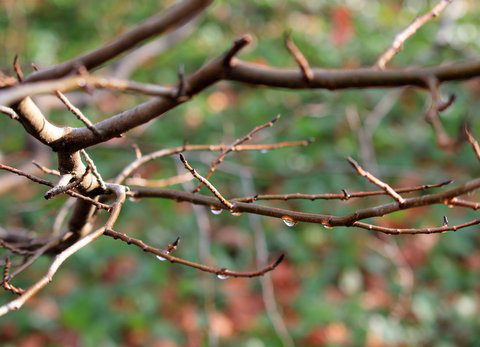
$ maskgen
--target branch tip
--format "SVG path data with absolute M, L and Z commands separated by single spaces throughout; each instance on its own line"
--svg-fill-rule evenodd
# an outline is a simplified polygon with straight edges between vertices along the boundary
M 231 66 L 232 60 L 233 58 L 239 51 L 252 42 L 253 38 L 250 34 L 244 34 L 244 35 L 236 39 L 233 43 L 232 47 L 226 53 L 224 56 L 223 61 L 224 66 L 229 67 Z
M 285 258 L 285 254 L 283 252 L 278 258 L 273 265 L 273 269 L 277 267 Z

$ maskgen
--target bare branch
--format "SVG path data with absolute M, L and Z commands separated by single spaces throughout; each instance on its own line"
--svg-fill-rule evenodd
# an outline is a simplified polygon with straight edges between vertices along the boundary
M 247 272 L 242 272 L 232 271 L 225 268 L 214 268 L 206 265 L 185 260 L 171 255 L 167 250 L 163 250 L 149 246 L 140 240 L 132 238 L 123 233 L 118 232 L 111 229 L 106 229 L 104 235 L 109 236 L 115 239 L 119 239 L 128 244 L 133 244 L 145 251 L 154 254 L 158 257 L 163 258 L 173 263 L 177 263 L 197 269 L 206 272 L 214 274 L 221 279 L 225 279 L 231 277 L 239 277 L 243 278 L 248 277 L 248 278 L 261 276 L 273 270 L 281 263 L 284 258 L 283 254 L 275 261 L 263 268 L 255 271 Z
M 16 75 L 19 82 L 22 82 L 24 78 L 23 73 L 20 66 L 18 62 L 18 55 L 15 55 L 13 62 L 13 67 Z
M 426 79 L 426 84 L 430 90 L 431 96 L 431 104 L 425 116 L 426 121 L 432 126 L 435 136 L 437 144 L 440 148 L 444 149 L 448 149 L 455 145 L 454 141 L 451 139 L 445 130 L 439 116 L 439 108 L 440 104 L 439 81 L 434 77 L 430 77 Z
M 384 191 L 394 199 L 401 205 L 405 204 L 405 199 L 400 196 L 394 189 L 374 176 L 370 173 L 362 169 L 360 165 L 354 160 L 350 157 L 347 158 L 347 159 L 349 163 L 353 166 L 358 173 L 360 175 L 368 179 L 369 181 L 383 189 Z
M 422 16 L 417 18 L 403 31 L 396 36 L 394 41 L 389 49 L 380 56 L 376 63 L 376 66 L 381 69 L 385 68 L 387 63 L 393 58 L 393 56 L 399 52 L 407 40 L 412 36 L 424 25 L 432 19 L 438 16 L 453 0 L 441 0 L 429 12 Z
M 216 159 L 211 165 L 208 172 L 205 176 L 205 179 L 208 180 L 214 172 L 219 164 L 223 161 L 226 155 L 234 150 L 235 147 L 239 145 L 252 139 L 253 136 L 258 132 L 266 128 L 272 127 L 277 120 L 281 117 L 278 115 L 270 121 L 262 125 L 256 127 L 243 137 L 238 139 L 228 147 L 223 150 Z M 202 186 L 203 182 L 202 180 L 192 192 L 195 193 L 199 191 Z
M 154 187 L 159 188 L 168 187 L 173 185 L 180 184 L 191 181 L 194 177 L 189 173 L 184 173 L 186 174 L 181 174 L 164 179 L 160 179 L 154 180 L 137 177 L 129 178 L 126 180 L 126 184 L 129 185 L 149 187 Z
M 169 98 L 175 98 L 176 92 L 175 88 L 161 86 L 154 84 L 141 83 L 133 81 L 115 79 L 111 78 L 97 77 L 90 75 L 82 75 L 80 76 L 67 77 L 60 79 L 28 83 L 24 83 L 13 88 L 5 90 L 0 93 L 0 105 L 9 105 L 21 100 L 28 96 L 32 96 L 52 93 L 65 92 L 72 91 L 78 89 L 82 89 L 86 87 L 113 90 L 134 92 L 150 96 L 163 96 Z M 81 112 L 76 108 L 63 96 L 64 100 L 59 96 L 62 102 L 66 105 L 68 109 L 78 117 Z M 82 123 L 86 119 L 82 114 Z M 93 126 L 90 121 L 87 121 L 90 125 Z
M 231 210 L 234 206 L 234 205 L 224 198 L 216 188 L 206 179 L 202 176 L 198 174 L 196 170 L 191 167 L 182 154 L 179 154 L 180 159 L 184 165 L 187 170 L 196 178 L 204 184 L 205 184 L 208 189 L 214 194 L 221 203 Z
M 121 173 L 114 179 L 114 183 L 121 184 L 130 175 L 141 166 L 150 161 L 166 156 L 168 156 L 184 152 L 197 151 L 223 151 L 228 148 L 226 145 L 221 144 L 219 145 L 187 145 L 160 150 L 140 157 L 123 169 Z M 245 151 L 274 150 L 288 147 L 307 146 L 313 142 L 310 139 L 305 141 L 296 141 L 282 142 L 274 144 L 266 144 L 244 145 L 235 146 L 232 150 L 236 152 Z
M 288 31 L 285 35 L 285 44 L 287 48 L 294 58 L 296 62 L 303 74 L 306 81 L 309 82 L 313 80 L 314 76 L 312 71 L 307 60 L 300 50 L 296 46 L 291 37 L 291 35 Z
M 237 55 L 239 51 L 252 42 L 252 36 L 248 34 L 245 34 L 234 41 L 233 45 L 230 50 L 229 50 L 224 54 L 223 61 L 223 65 L 226 67 L 231 68 L 232 64 L 232 59 Z
M 230 199 L 234 201 L 250 203 L 259 200 L 310 200 L 312 201 L 321 199 L 322 200 L 348 200 L 351 198 L 363 198 L 373 196 L 389 194 L 383 190 L 364 192 L 348 192 L 344 189 L 342 189 L 342 193 L 308 194 L 297 193 L 289 194 L 279 194 L 255 195 L 250 197 L 236 198 Z M 411 187 L 399 188 L 394 188 L 395 192 L 400 193 L 408 193 L 441 187 L 449 184 L 453 181 L 449 180 L 437 184 L 423 185 Z
M 100 135 L 91 122 L 78 108 L 73 105 L 63 93 L 57 90 L 56 92 L 55 92 L 57 96 L 72 114 L 74 114 L 78 120 L 79 120 L 86 125 L 85 126 L 98 136 L 100 136 Z
M 477 141 L 469 131 L 468 128 L 465 127 L 465 134 L 466 132 L 468 142 L 471 144 L 475 154 L 478 160 L 480 160 L 480 147 Z
M 57 176 L 61 176 L 60 172 L 57 170 L 51 169 L 46 167 L 35 161 L 32 161 L 33 166 L 34 165 L 43 172 L 47 174 L 49 174 Z
M 475 190 L 480 188 L 480 178 L 469 181 L 458 187 L 439 193 L 425 195 L 417 197 L 406 198 L 403 206 L 396 202 L 362 209 L 355 211 L 350 214 L 343 216 L 338 216 L 319 214 L 300 212 L 248 203 L 232 201 L 235 212 L 240 212 L 257 214 L 281 219 L 286 218 L 294 222 L 303 222 L 321 224 L 328 227 L 343 226 L 351 227 L 354 222 L 369 218 L 383 216 L 400 210 L 436 204 L 448 205 L 451 199 Z M 217 209 L 226 209 L 225 205 L 217 199 L 198 194 L 177 191 L 152 188 L 135 188 L 128 194 L 135 198 L 142 198 L 151 197 L 171 199 L 177 201 L 184 201 Z
M 24 289 L 18 288 L 9 283 L 9 271 L 11 264 L 10 259 L 11 258 L 7 257 L 5 263 L 3 275 L 3 287 L 4 289 L 13 293 L 17 295 L 20 295 L 24 293 Z
M 370 68 L 332 70 L 318 69 L 312 69 L 314 76 L 313 80 L 307 85 L 301 72 L 296 70 L 267 67 L 263 65 L 247 63 L 236 58 L 228 68 L 224 64 L 225 54 L 206 64 L 196 72 L 185 78 L 185 95 L 191 97 L 213 84 L 221 80 L 227 80 L 241 82 L 249 84 L 295 89 L 307 89 L 322 88 L 331 89 L 413 86 L 425 88 L 425 77 L 434 76 L 439 82 L 468 79 L 480 75 L 480 60 L 436 67 L 399 69 L 393 70 L 374 70 Z M 139 105 L 133 109 L 128 110 L 95 124 L 95 128 L 102 134 L 102 138 L 95 137 L 88 129 L 80 128 L 74 128 L 59 141 L 51 145 L 54 150 L 77 150 L 91 146 L 115 137 L 135 127 L 162 115 L 167 111 L 179 105 L 182 101 L 169 98 L 158 98 Z M 227 58 L 231 50 L 226 53 Z M 0 91 L 0 101 L 2 96 Z
M 48 186 L 53 188 L 54 184 L 50 182 L 31 175 L 19 170 L 3 164 L 0 164 L 0 169 L 8 171 L 27 178 L 36 183 Z M 110 210 L 110 206 L 99 202 L 78 193 L 71 191 L 65 191 L 66 194 L 71 196 L 88 202 L 100 209 Z
M 98 171 L 92 159 L 91 159 L 86 151 L 82 149 L 80 152 L 85 159 L 88 165 L 88 167 L 90 167 L 92 171 L 92 173 L 97 180 L 98 183 L 101 189 L 104 191 L 106 190 L 106 186 L 104 181 Z
M 74 180 L 75 181 L 70 182 L 74 176 L 70 174 L 66 174 L 61 176 L 59 182 L 51 189 L 45 193 L 44 197 L 48 200 L 59 194 L 64 193 L 79 186 L 87 175 L 89 174 L 91 169 L 88 165 L 83 175 L 79 178 Z
M 49 283 L 54 275 L 65 260 L 90 243 L 103 234 L 106 229 L 111 229 L 117 219 L 122 206 L 125 200 L 125 190 L 123 186 L 109 184 L 108 188 L 112 190 L 116 195 L 116 199 L 110 212 L 110 216 L 105 225 L 84 237 L 57 255 L 45 275 L 33 285 L 24 292 L 19 298 L 1 306 L 0 307 L 0 316 L 4 315 L 9 312 L 20 308 L 34 295 Z
M 387 234 L 399 235 L 400 234 L 424 234 L 441 233 L 449 231 L 455 231 L 471 226 L 480 224 L 480 219 L 478 220 L 474 220 L 469 222 L 454 226 L 448 226 L 448 223 L 443 225 L 442 227 L 428 228 L 419 228 L 421 229 L 407 228 L 403 229 L 399 228 L 393 228 L 377 226 L 361 222 L 354 222 L 353 225 L 354 226 L 368 230 L 381 232 Z

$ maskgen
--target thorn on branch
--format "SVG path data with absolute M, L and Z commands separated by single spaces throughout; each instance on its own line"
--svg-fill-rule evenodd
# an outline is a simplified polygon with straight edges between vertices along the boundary
M 239 38 L 234 41 L 233 45 L 230 49 L 230 50 L 225 53 L 223 60 L 223 65 L 226 67 L 231 67 L 232 65 L 232 61 L 234 57 L 239 51 L 252 42 L 252 36 L 249 34 L 245 34 Z
M 180 102 L 187 101 L 188 97 L 185 93 L 186 86 L 184 66 L 182 63 L 178 68 L 177 74 L 179 80 L 177 90 L 176 92 L 175 99 Z
M 23 73 L 20 66 L 18 62 L 18 55 L 15 55 L 13 62 L 13 67 L 16 75 L 19 82 L 22 82 L 24 77 Z
M 346 189 L 341 189 L 341 191 L 342 191 L 344 195 L 343 200 L 348 200 L 352 197 L 351 196 Z
M 449 94 L 448 98 L 447 100 L 443 102 L 439 102 L 439 103 L 437 106 L 438 113 L 439 112 L 443 112 L 447 110 L 450 106 L 452 106 L 456 99 L 456 95 L 454 94 Z
M 443 216 L 443 226 L 448 226 L 449 223 L 448 220 L 447 216 Z
M 314 75 L 307 60 L 300 50 L 297 47 L 291 38 L 291 32 L 286 32 L 284 37 L 285 45 L 288 50 L 294 58 L 301 71 L 304 78 L 308 83 L 314 79 Z

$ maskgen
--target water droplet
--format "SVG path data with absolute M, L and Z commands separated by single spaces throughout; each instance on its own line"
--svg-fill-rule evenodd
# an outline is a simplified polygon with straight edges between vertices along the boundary
M 268 151 L 267 149 L 263 149 L 259 152 L 261 152 L 261 154 L 265 154 L 269 152 Z
M 129 201 L 134 202 L 138 202 L 141 200 L 139 198 L 135 197 L 129 197 Z
M 289 227 L 293 227 L 297 222 L 292 218 L 288 216 L 283 216 L 285 217 L 282 217 L 283 222 Z
M 322 226 L 326 229 L 333 229 L 333 226 L 329 225 L 331 224 L 326 223 L 322 223 Z
M 217 278 L 221 280 L 224 280 L 229 278 L 229 276 L 222 274 L 217 274 Z
M 210 207 L 212 214 L 217 215 L 221 214 L 223 210 L 220 208 L 213 206 Z
M 454 205 L 450 204 L 449 203 L 448 208 L 454 208 Z
M 232 212 L 232 214 L 231 212 L 232 216 L 238 216 L 236 217 L 241 216 L 241 212 Z
M 161 261 L 166 261 L 167 259 L 159 255 L 157 255 L 156 258 Z

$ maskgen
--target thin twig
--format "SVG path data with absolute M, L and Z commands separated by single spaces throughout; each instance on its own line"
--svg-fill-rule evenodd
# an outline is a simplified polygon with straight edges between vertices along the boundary
M 36 183 L 48 186 L 53 188 L 54 184 L 50 182 L 29 174 L 22 171 L 6 165 L 0 163 L 0 169 L 8 171 L 27 178 Z M 92 204 L 101 209 L 108 210 L 111 208 L 109 205 L 101 203 L 93 199 L 73 191 L 66 191 L 65 193 L 70 196 L 84 200 Z
M 115 193 L 116 199 L 110 211 L 110 215 L 105 225 L 82 238 L 56 256 L 45 275 L 33 285 L 24 292 L 19 298 L 1 306 L 0 307 L 0 316 L 4 315 L 9 312 L 18 309 L 24 305 L 26 301 L 47 285 L 51 281 L 53 276 L 65 260 L 90 243 L 103 234 L 106 229 L 111 229 L 117 219 L 122 206 L 125 200 L 125 187 L 113 184 L 108 184 L 108 188 Z
M 12 252 L 13 253 L 21 255 L 29 255 L 35 252 L 32 251 L 23 249 L 4 241 L 5 240 L 0 239 L 0 247 L 3 248 L 4 248 Z
M 270 121 L 262 125 L 256 127 L 243 137 L 238 139 L 228 147 L 223 150 L 222 151 L 211 165 L 208 172 L 205 176 L 205 179 L 208 180 L 214 172 L 219 164 L 223 161 L 226 155 L 234 150 L 235 147 L 240 145 L 245 142 L 251 140 L 254 135 L 258 132 L 266 128 L 272 127 L 277 120 L 281 117 L 278 115 Z M 192 194 L 197 192 L 202 188 L 203 181 L 201 181 L 193 191 L 192 189 Z
M 79 120 L 89 129 L 97 136 L 101 136 L 101 135 L 95 128 L 93 124 L 81 111 L 81 110 L 74 106 L 62 92 L 56 89 L 55 93 L 57 96 L 71 113 Z
M 285 45 L 291 54 L 294 58 L 301 71 L 304 77 L 307 82 L 312 81 L 314 77 L 313 73 L 309 65 L 308 61 L 302 53 L 297 47 L 291 38 L 290 32 L 285 33 Z
M 181 174 L 164 179 L 160 179 L 154 180 L 137 177 L 129 178 L 126 180 L 126 184 L 129 185 L 148 187 L 153 187 L 162 188 L 191 181 L 194 177 L 189 173 L 184 173 L 186 174 Z
M 448 206 L 457 206 L 461 207 L 470 208 L 474 210 L 476 210 L 480 209 L 480 203 L 478 203 L 461 199 L 457 198 L 453 198 L 447 201 L 447 203 Z
M 251 203 L 260 200 L 312 200 L 310 201 L 319 200 L 348 200 L 352 198 L 363 198 L 373 196 L 389 194 L 386 191 L 382 190 L 363 192 L 348 192 L 344 189 L 342 189 L 342 193 L 308 194 L 299 193 L 287 194 L 277 194 L 255 195 L 250 197 L 234 198 L 230 199 L 231 201 Z M 428 189 L 441 187 L 450 184 L 453 180 L 449 180 L 436 184 L 424 185 L 401 188 L 392 188 L 398 193 L 409 193 Z
M 131 237 L 123 233 L 115 231 L 111 229 L 106 229 L 104 235 L 109 236 L 115 239 L 119 239 L 128 244 L 133 244 L 146 252 L 148 252 L 165 259 L 173 263 L 178 263 L 184 265 L 206 272 L 214 274 L 221 278 L 236 277 L 258 277 L 274 269 L 281 263 L 284 258 L 283 254 L 275 261 L 263 268 L 255 271 L 247 272 L 242 272 L 232 271 L 225 268 L 215 268 L 202 264 L 193 262 L 176 257 L 169 254 L 164 250 L 152 247 L 146 244 L 142 241 Z
M 10 259 L 8 256 L 5 261 L 5 264 L 3 274 L 3 288 L 8 291 L 9 291 L 17 295 L 20 295 L 24 293 L 24 289 L 18 288 L 12 285 L 9 280 L 9 272 L 11 264 Z
M 133 143 L 132 146 L 135 152 L 135 155 L 137 160 L 141 158 L 142 157 L 142 153 L 140 147 L 135 143 Z
M 442 123 L 439 116 L 439 108 L 440 102 L 439 81 L 434 77 L 427 77 L 426 80 L 426 85 L 430 91 L 431 97 L 431 103 L 425 115 L 426 121 L 432 126 L 438 146 L 443 149 L 447 149 L 452 147 L 455 143 L 446 132 Z
M 57 170 L 51 169 L 46 167 L 35 161 L 32 161 L 33 166 L 34 165 L 43 172 L 47 174 L 49 174 L 57 176 L 61 176 L 60 172 Z
M 466 132 L 468 142 L 470 143 L 478 160 L 480 160 L 480 147 L 477 141 L 466 127 L 465 128 L 465 134 Z
M 64 234 L 54 237 L 32 253 L 30 257 L 9 276 L 9 280 L 13 279 L 16 276 L 21 273 L 25 270 L 30 267 L 30 265 L 34 263 L 39 257 L 46 253 L 49 249 L 55 245 L 64 237 L 68 237 L 70 233 L 69 232 L 65 232 Z
M 347 158 L 347 159 L 349 163 L 353 166 L 360 176 L 367 178 L 369 181 L 383 189 L 384 191 L 394 199 L 401 205 L 404 205 L 405 201 L 406 200 L 402 197 L 390 186 L 377 178 L 370 173 L 362 169 L 362 168 L 355 160 L 350 157 Z
M 59 183 L 45 193 L 44 197 L 48 200 L 59 194 L 64 193 L 79 186 L 87 175 L 91 172 L 91 166 L 87 166 L 85 171 L 81 177 L 71 182 L 70 181 L 73 177 L 73 175 L 69 174 L 62 175 L 60 179 Z
M 412 228 L 395 228 L 383 227 L 365 223 L 361 222 L 354 222 L 353 226 L 373 231 L 378 231 L 387 234 L 399 235 L 400 234 L 424 234 L 441 233 L 449 231 L 455 231 L 471 226 L 480 224 L 480 218 L 469 222 L 454 226 L 444 225 L 440 227 L 430 228 L 417 228 L 419 229 Z
M 98 171 L 93 161 L 89 156 L 87 152 L 83 149 L 82 148 L 81 153 L 82 155 L 85 159 L 88 165 L 91 169 L 93 174 L 102 190 L 104 191 L 106 190 L 106 186 L 104 181 Z
M 223 204 L 228 208 L 231 210 L 234 206 L 234 205 L 224 198 L 216 188 L 206 179 L 202 176 L 198 174 L 196 170 L 191 167 L 182 154 L 179 154 L 180 159 L 184 165 L 187 170 L 196 178 L 200 181 L 207 186 L 207 187 L 217 198 Z
M 13 67 L 16 75 L 19 82 L 22 82 L 24 78 L 23 73 L 20 66 L 18 62 L 18 55 L 15 55 L 13 62 Z
M 120 174 L 118 174 L 114 180 L 115 183 L 119 184 L 123 183 L 125 179 L 141 166 L 150 161 L 159 158 L 184 152 L 197 151 L 221 151 L 226 150 L 229 146 L 221 144 L 219 145 L 187 145 L 166 149 L 164 149 L 142 156 L 124 168 Z M 240 145 L 233 148 L 233 151 L 237 152 L 244 151 L 276 150 L 288 147 L 307 146 L 312 143 L 313 140 L 306 140 L 304 141 L 290 141 L 271 144 Z
M 439 15 L 453 0 L 442 0 L 426 14 L 417 18 L 403 31 L 396 36 L 394 41 L 389 49 L 383 53 L 377 61 L 376 66 L 381 69 L 385 68 L 387 63 L 393 58 L 393 56 L 399 52 L 407 40 L 416 33 L 417 29 L 418 30 L 429 21 Z

